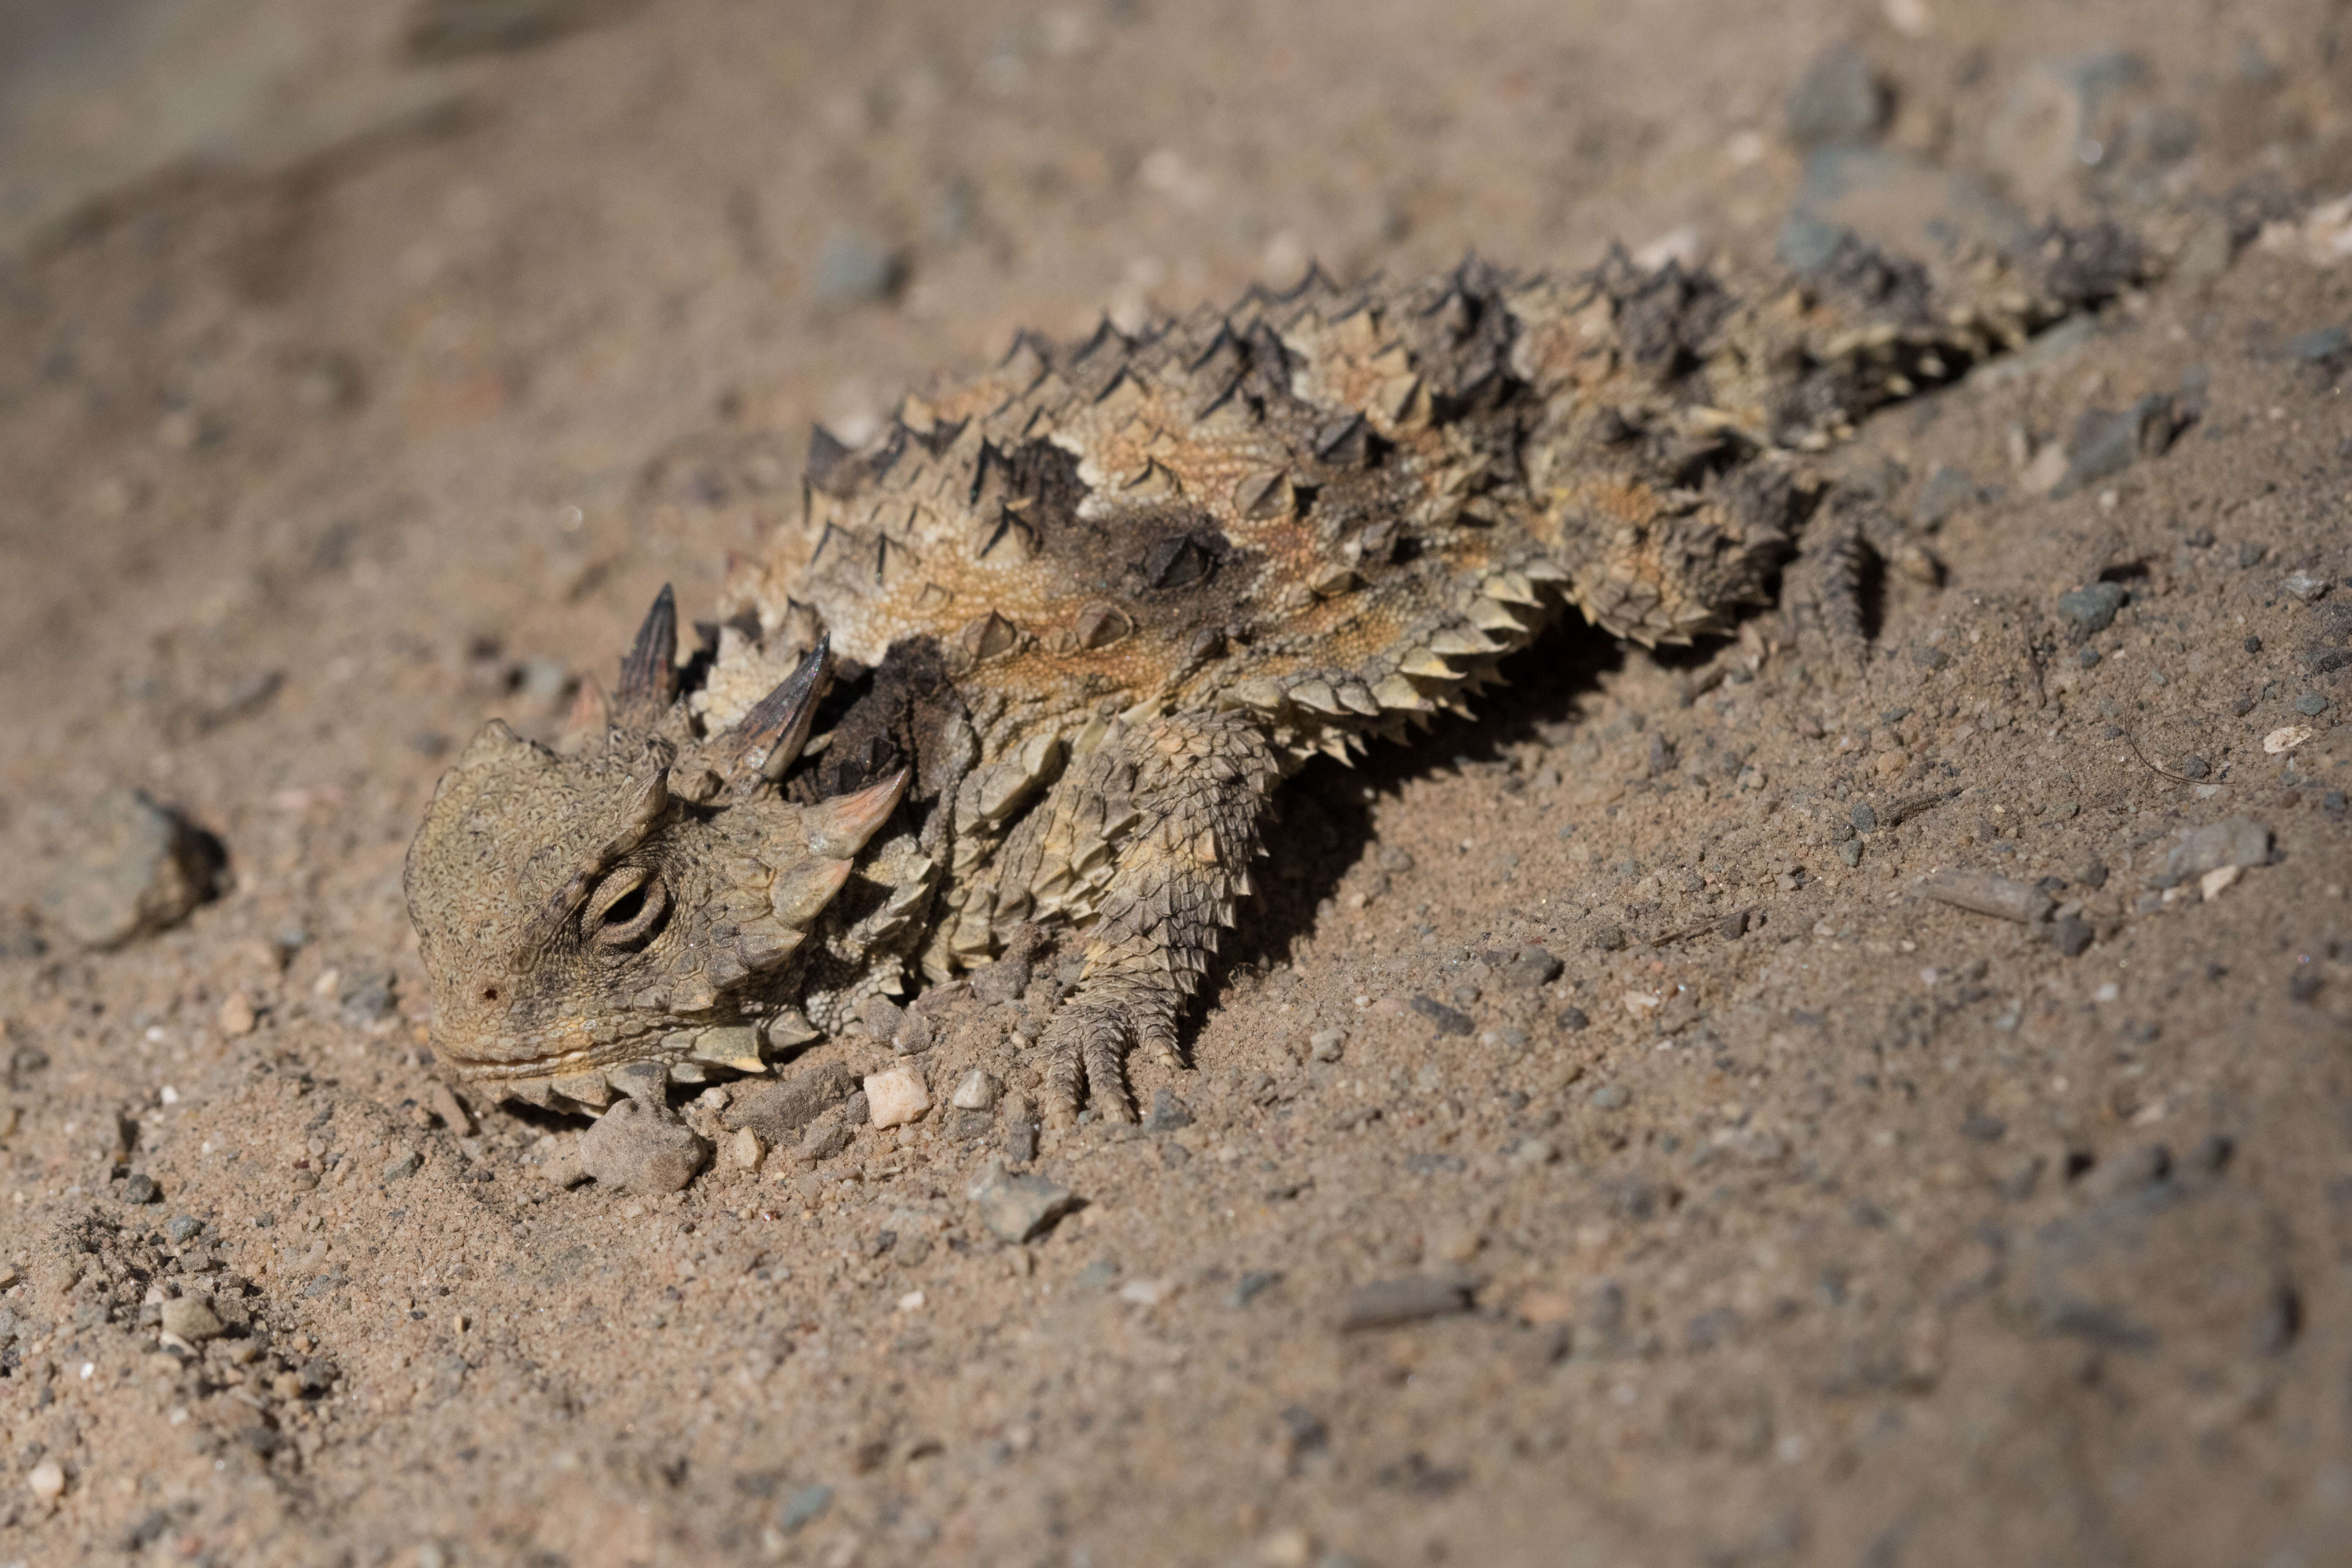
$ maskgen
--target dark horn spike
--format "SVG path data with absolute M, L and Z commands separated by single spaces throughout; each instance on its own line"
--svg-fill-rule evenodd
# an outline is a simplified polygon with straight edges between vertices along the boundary
M 734 771 L 739 787 L 752 787 L 777 780 L 799 755 L 806 739 L 826 681 L 829 666 L 829 635 L 823 635 L 790 674 L 742 717 L 730 732 L 740 760 Z
M 676 605 L 672 587 L 666 583 L 647 614 L 623 664 L 617 691 L 618 700 L 626 704 L 650 702 L 666 708 L 673 696 L 676 678 L 675 666 L 677 629 Z

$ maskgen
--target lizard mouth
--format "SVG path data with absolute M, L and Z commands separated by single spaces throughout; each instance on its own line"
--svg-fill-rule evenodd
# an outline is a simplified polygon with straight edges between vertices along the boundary
M 786 1010 L 763 1019 L 707 1024 L 672 1029 L 646 1028 L 628 1037 L 520 1057 L 514 1054 L 517 1043 L 511 1037 L 459 1043 L 436 1041 L 436 1053 L 461 1080 L 541 1109 L 595 1115 L 620 1098 L 662 1084 L 697 1085 L 771 1072 L 767 1051 L 781 1051 L 817 1037 L 795 1011 Z

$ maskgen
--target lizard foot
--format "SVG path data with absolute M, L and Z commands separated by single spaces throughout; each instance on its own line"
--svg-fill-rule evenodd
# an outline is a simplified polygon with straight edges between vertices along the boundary
M 1075 1124 L 1081 1103 L 1089 1100 L 1099 1120 L 1132 1123 L 1136 1119 L 1124 1068 L 1129 1049 L 1140 1046 L 1165 1066 L 1181 1066 L 1171 1009 L 1103 995 L 1080 995 L 1063 1005 L 1049 1024 L 1042 1043 L 1046 1056 L 1043 1108 L 1047 1127 L 1065 1128 Z

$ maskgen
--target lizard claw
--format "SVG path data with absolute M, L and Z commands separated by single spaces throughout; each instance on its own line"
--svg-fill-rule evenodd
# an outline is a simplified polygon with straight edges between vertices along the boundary
M 1129 1050 L 1140 1045 L 1165 1065 L 1181 1065 L 1171 1019 L 1164 1016 L 1174 1010 L 1108 996 L 1082 994 L 1065 1004 L 1049 1024 L 1042 1043 L 1046 1056 L 1043 1108 L 1047 1127 L 1065 1128 L 1075 1124 L 1081 1103 L 1090 1102 L 1098 1120 L 1131 1123 L 1137 1120 L 1124 1069 Z

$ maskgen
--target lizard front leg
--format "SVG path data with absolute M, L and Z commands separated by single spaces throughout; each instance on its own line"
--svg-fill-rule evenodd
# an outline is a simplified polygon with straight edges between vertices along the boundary
M 1245 867 L 1260 851 L 1260 829 L 1281 770 L 1276 753 L 1257 728 L 1237 716 L 1179 713 L 1133 723 L 1116 722 L 1094 751 L 1077 761 L 1007 840 L 996 905 L 999 921 L 1034 918 L 1076 925 L 1087 967 L 1045 1029 L 1045 1110 L 1049 1125 L 1068 1126 L 1085 1096 L 1107 1120 L 1133 1120 L 1123 1068 L 1129 1050 L 1143 1046 L 1170 1066 L 1180 1065 L 1175 1024 L 1248 882 Z

